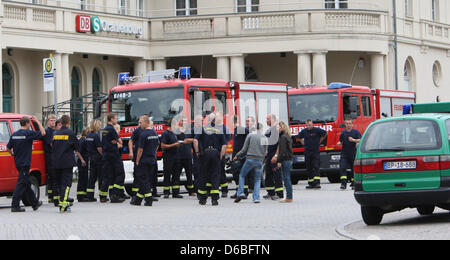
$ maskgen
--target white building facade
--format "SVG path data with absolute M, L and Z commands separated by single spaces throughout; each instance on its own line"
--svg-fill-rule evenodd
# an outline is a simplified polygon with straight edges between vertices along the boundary
M 144 75 L 147 71 L 192 66 L 194 76 L 238 81 L 285 82 L 292 86 L 307 84 L 325 85 L 336 81 L 368 86 L 374 89 L 395 89 L 417 91 L 418 102 L 450 101 L 450 77 L 446 72 L 450 67 L 450 0 L 396 0 L 398 47 L 397 76 L 395 70 L 393 0 L 372 1 L 368 0 L 215 0 L 30 0 L 12 1 L 0 0 L 0 38 L 2 71 L 1 111 L 40 115 L 41 107 L 53 104 L 53 93 L 43 92 L 42 60 L 52 54 L 56 65 L 57 101 L 61 102 L 93 92 L 106 92 L 117 84 L 117 74 L 128 71 L 135 75 Z

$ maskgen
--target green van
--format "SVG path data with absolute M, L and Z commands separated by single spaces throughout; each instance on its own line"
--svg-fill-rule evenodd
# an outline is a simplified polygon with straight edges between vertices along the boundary
M 417 208 L 420 215 L 431 215 L 436 207 L 450 210 L 450 103 L 435 103 L 433 104 L 415 104 L 410 106 L 411 110 L 410 114 L 399 117 L 379 120 L 371 124 L 365 133 L 358 148 L 355 163 L 355 198 L 360 205 L 363 219 L 367 225 L 377 225 L 381 223 L 384 214 L 402 210 L 406 208 Z

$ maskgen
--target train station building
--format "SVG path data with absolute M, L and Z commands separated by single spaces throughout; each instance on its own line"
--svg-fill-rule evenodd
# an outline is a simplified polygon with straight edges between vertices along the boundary
M 42 107 L 52 105 L 54 101 L 53 92 L 43 92 L 43 59 L 52 55 L 56 70 L 57 101 L 62 102 L 94 92 L 105 93 L 116 84 L 119 72 L 130 72 L 134 76 L 145 75 L 148 71 L 192 66 L 193 77 L 217 78 L 233 81 L 280 82 L 295 87 L 307 84 L 325 85 L 335 81 L 365 86 L 375 89 L 392 89 L 417 91 L 417 102 L 450 101 L 450 75 L 444 72 L 450 69 L 450 0 L 397 0 L 395 11 L 397 18 L 395 24 L 393 0 L 319 0 L 315 1 L 295 0 L 219 0 L 215 1 L 195 0 L 0 0 L 0 39 L 2 72 L 0 110 L 41 116 Z M 395 50 L 395 34 L 398 40 L 397 56 Z

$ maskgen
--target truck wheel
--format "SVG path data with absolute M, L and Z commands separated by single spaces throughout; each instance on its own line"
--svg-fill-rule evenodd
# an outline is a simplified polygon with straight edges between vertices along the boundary
M 435 206 L 431 206 L 433 205 L 429 206 L 423 206 L 417 207 L 417 210 L 419 214 L 424 216 L 428 215 L 432 215 L 435 209 Z
M 38 200 L 40 199 L 40 187 L 38 179 L 34 176 L 30 176 L 31 188 L 35 195 Z M 30 201 L 26 198 L 23 198 L 22 201 L 25 207 L 26 206 L 32 206 Z
M 340 183 L 340 175 L 336 173 L 330 173 L 326 175 L 328 176 L 327 177 L 330 183 Z
M 376 207 L 372 207 L 362 206 L 361 209 L 363 221 L 365 222 L 365 224 L 370 226 L 375 225 L 379 225 L 381 222 L 384 214 L 381 209 Z

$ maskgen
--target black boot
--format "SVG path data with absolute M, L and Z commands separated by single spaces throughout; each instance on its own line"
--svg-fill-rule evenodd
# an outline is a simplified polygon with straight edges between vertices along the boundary
M 11 208 L 11 212 L 14 213 L 20 213 L 25 212 L 25 208 L 21 207 L 17 207 L 19 208 Z
M 136 206 L 141 206 L 142 202 L 142 198 L 140 198 L 136 196 L 132 198 L 130 204 Z
M 342 181 L 341 184 L 340 190 L 341 189 L 342 190 L 346 190 L 347 188 L 347 182 L 346 181 Z
M 152 206 L 153 202 L 153 198 L 151 197 L 146 197 L 145 200 L 144 206 Z
M 124 198 L 117 195 L 111 195 L 111 203 L 122 203 L 126 200 Z

